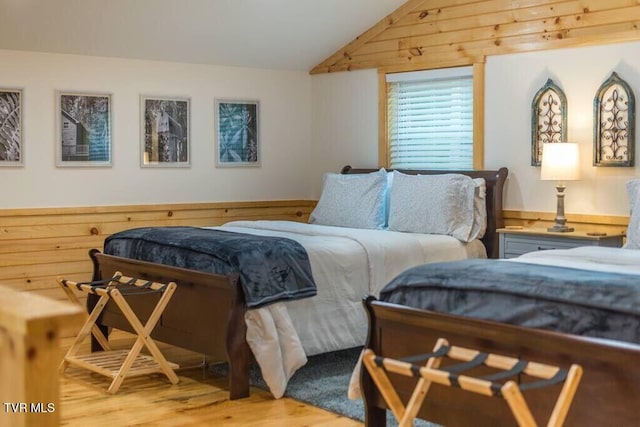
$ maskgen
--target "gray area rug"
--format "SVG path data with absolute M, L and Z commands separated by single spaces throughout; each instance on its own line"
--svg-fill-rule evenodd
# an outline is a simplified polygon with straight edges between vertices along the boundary
M 364 421 L 364 406 L 362 400 L 350 400 L 347 395 L 348 386 L 351 375 L 362 348 L 354 348 L 309 357 L 308 363 L 296 372 L 289 382 L 284 395 L 292 398 L 345 416 L 357 420 Z M 251 385 L 268 390 L 258 369 L 254 365 L 250 373 L 250 381 Z M 210 367 L 215 375 L 226 375 L 228 371 L 226 364 L 220 364 Z M 396 426 L 397 422 L 389 410 L 387 412 L 387 421 L 389 426 Z M 416 419 L 415 426 L 427 426 L 436 427 L 436 425 Z

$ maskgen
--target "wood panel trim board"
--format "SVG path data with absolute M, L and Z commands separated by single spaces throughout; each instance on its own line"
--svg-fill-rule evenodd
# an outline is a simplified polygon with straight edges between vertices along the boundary
M 5 209 L 0 211 L 0 284 L 21 291 L 29 291 L 59 300 L 67 300 L 55 281 L 58 276 L 78 281 L 90 280 L 92 266 L 87 251 L 92 248 L 102 248 L 103 241 L 110 234 L 129 228 L 149 226 L 174 226 L 178 225 L 213 226 L 234 220 L 251 219 L 289 220 L 306 222 L 316 202 L 309 200 L 287 200 L 283 201 L 263 201 L 173 204 L 80 207 Z
M 43 215 L 66 214 L 105 213 L 140 211 L 165 211 L 169 212 L 173 210 L 197 210 L 218 209 L 241 208 L 289 207 L 313 207 L 318 202 L 310 200 L 278 200 L 274 201 L 248 201 L 226 202 L 196 203 L 164 204 L 142 205 L 117 205 L 86 207 L 69 207 L 35 208 L 0 209 L 0 218 L 15 216 L 34 216 Z
M 485 62 L 473 63 L 473 155 L 473 168 L 477 170 L 484 170 L 484 114 L 485 92 Z

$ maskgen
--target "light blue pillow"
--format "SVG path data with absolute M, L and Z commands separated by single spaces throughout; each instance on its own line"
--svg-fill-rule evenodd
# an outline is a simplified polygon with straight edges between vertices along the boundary
M 407 175 L 394 171 L 393 183 L 390 190 L 389 230 L 418 233 L 450 235 L 465 243 L 477 237 L 481 230 L 481 223 L 474 227 L 474 200 L 476 192 L 476 183 L 468 176 L 460 174 L 418 175 Z
M 368 229 L 382 229 L 385 225 L 385 198 L 387 177 L 384 168 L 368 174 L 339 174 L 329 173 L 324 176 L 322 193 L 317 205 L 310 216 L 309 223 L 334 226 Z

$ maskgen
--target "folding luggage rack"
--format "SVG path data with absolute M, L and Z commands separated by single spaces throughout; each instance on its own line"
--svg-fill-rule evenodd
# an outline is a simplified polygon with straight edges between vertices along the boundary
M 518 425 L 522 427 L 538 426 L 523 396 L 522 391 L 564 383 L 561 390 L 547 425 L 551 427 L 562 426 L 582 376 L 582 368 L 574 363 L 568 370 L 558 367 L 455 346 L 449 346 L 447 340 L 439 338 L 432 353 L 409 357 L 401 360 L 377 356 L 372 350 L 366 349 L 363 354 L 363 363 L 388 406 L 398 421 L 400 427 L 411 426 L 423 402 L 432 383 L 455 387 L 486 396 L 501 397 L 505 399 L 513 414 Z M 417 384 L 406 406 L 404 405 L 389 378 L 388 372 L 418 379 Z M 499 371 L 479 378 L 458 373 L 483 365 Z M 534 381 L 521 383 L 511 380 L 501 383 L 495 382 L 523 374 L 539 379 Z M 463 362 L 439 368 L 445 357 Z M 427 362 L 423 367 L 412 363 L 419 360 Z
M 179 381 L 175 371 L 179 366 L 166 360 L 151 337 L 151 333 L 176 289 L 176 284 L 172 282 L 165 284 L 127 277 L 118 272 L 111 278 L 99 281 L 80 283 L 58 278 L 58 282 L 70 300 L 83 307 L 72 289 L 100 296 L 100 298 L 66 354 L 60 366 L 60 371 L 62 375 L 70 364 L 90 370 L 113 379 L 108 389 L 108 393 L 116 393 L 125 378 L 155 373 L 164 373 L 173 385 Z M 130 350 L 112 350 L 107 339 L 95 323 L 110 300 L 113 300 L 138 336 Z M 124 298 L 128 295 L 152 295 L 160 292 L 161 296 L 144 326 Z M 92 334 L 104 350 L 83 355 L 78 354 L 82 342 Z M 150 355 L 140 354 L 144 346 L 149 350 Z

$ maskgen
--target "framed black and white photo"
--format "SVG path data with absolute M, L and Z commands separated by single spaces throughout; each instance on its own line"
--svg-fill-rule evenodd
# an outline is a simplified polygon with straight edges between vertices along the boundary
M 65 167 L 70 166 L 111 166 L 112 162 L 111 95 L 99 93 L 79 93 L 58 91 L 58 115 L 57 166 Z
M 22 120 L 22 89 L 4 89 L 0 88 L 0 166 L 22 166 L 24 154 Z
M 259 102 L 251 100 L 241 100 L 215 99 L 215 127 L 216 149 L 216 166 L 222 167 L 233 166 L 260 166 L 259 117 Z
M 141 100 L 141 167 L 190 167 L 190 98 L 160 97 L 142 95 Z

